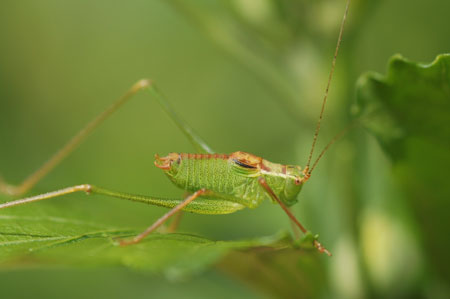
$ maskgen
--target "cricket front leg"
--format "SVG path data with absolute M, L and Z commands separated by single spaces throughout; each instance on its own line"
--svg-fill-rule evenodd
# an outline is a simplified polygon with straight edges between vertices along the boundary
M 301 234 L 301 232 L 299 228 L 294 221 L 290 220 L 291 227 L 294 235 L 296 239 L 299 239 Z M 291 213 L 292 213 L 292 209 L 290 208 L 288 208 Z
M 258 180 L 260 184 L 264 189 L 271 197 L 273 199 L 278 203 L 288 216 L 291 220 L 291 221 L 297 225 L 304 234 L 308 233 L 307 229 L 302 225 L 292 213 L 289 209 L 278 197 L 270 187 L 267 183 L 265 179 L 261 176 Z M 331 253 L 320 243 L 316 240 L 314 240 L 314 245 L 318 250 L 321 253 L 325 253 L 329 256 L 331 256 Z
M 190 203 L 198 197 L 207 194 L 208 190 L 204 189 L 200 189 L 188 197 L 183 201 L 161 217 L 150 226 L 146 230 L 129 241 L 123 240 L 119 241 L 121 246 L 125 246 L 139 243 L 143 239 L 155 230 L 169 219 L 169 218 L 178 213 Z

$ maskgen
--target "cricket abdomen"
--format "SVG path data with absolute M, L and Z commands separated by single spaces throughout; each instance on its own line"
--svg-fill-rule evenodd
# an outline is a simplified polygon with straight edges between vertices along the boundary
M 263 176 L 275 193 L 284 199 L 286 197 L 284 191 L 286 184 L 286 180 L 289 176 L 286 172 L 287 166 L 270 162 L 254 155 L 243 152 L 235 152 L 229 155 L 225 154 L 200 154 L 172 153 L 167 156 L 162 158 L 156 155 L 155 165 L 163 170 L 176 185 L 183 189 L 193 192 L 203 188 L 212 192 L 209 198 L 218 198 L 227 200 L 238 203 L 251 208 L 257 207 L 264 199 L 270 199 L 270 197 L 259 184 L 258 178 Z
M 229 194 L 233 192 L 233 178 L 228 163 L 229 155 L 221 154 L 214 155 L 206 154 L 194 154 L 180 153 L 180 163 L 177 174 L 174 178 L 175 183 L 182 188 L 190 191 L 194 191 L 203 188 L 213 191 L 220 194 Z

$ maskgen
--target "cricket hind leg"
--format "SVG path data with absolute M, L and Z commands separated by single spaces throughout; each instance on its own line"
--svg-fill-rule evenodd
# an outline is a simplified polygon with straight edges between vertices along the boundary
M 157 220 L 143 232 L 132 239 L 128 241 L 124 240 L 119 241 L 121 246 L 125 246 L 139 243 L 143 239 L 158 228 L 160 226 L 166 222 L 169 218 L 175 215 L 181 215 L 182 209 L 199 196 L 207 194 L 209 192 L 205 189 L 200 189 L 189 196 L 183 201 L 169 211 Z
M 127 245 L 139 243 L 144 238 L 160 226 L 172 216 L 176 215 L 175 222 L 179 222 L 179 218 L 181 215 L 182 211 L 187 205 L 200 196 L 208 193 L 207 189 L 201 189 L 184 199 L 174 200 L 170 200 L 171 202 L 168 206 L 161 203 L 168 200 L 150 196 L 134 195 L 108 190 L 88 184 L 83 184 L 65 188 L 58 190 L 25 198 L 0 204 L 0 209 L 3 209 L 30 203 L 47 199 L 54 198 L 73 193 L 80 192 L 84 192 L 87 194 L 98 194 L 103 195 L 140 202 L 162 206 L 171 207 L 171 210 L 160 218 L 142 233 L 138 235 L 130 241 L 120 241 L 120 245 L 124 246 Z
M 3 209 L 13 207 L 19 205 L 27 204 L 33 202 L 57 197 L 77 192 L 83 191 L 89 194 L 92 192 L 93 186 L 88 184 L 84 184 L 82 185 L 78 185 L 65 188 L 50 192 L 33 196 L 12 201 L 0 204 L 0 209 Z
M 25 193 L 29 190 L 49 173 L 77 148 L 92 132 L 112 114 L 133 97 L 137 93 L 142 90 L 148 91 L 150 95 L 154 96 L 157 101 L 163 109 L 175 123 L 193 145 L 198 152 L 207 153 L 213 153 L 213 151 L 195 131 L 176 114 L 166 99 L 153 83 L 150 79 L 142 79 L 137 82 L 120 98 L 90 122 L 71 139 L 58 151 L 37 170 L 24 179 L 20 184 L 16 185 L 9 184 L 0 176 L 0 193 L 13 196 L 17 196 Z
M 158 197 L 142 195 L 138 195 L 119 192 L 105 189 L 89 184 L 84 184 L 80 185 L 77 185 L 45 193 L 11 201 L 1 204 L 0 205 L 0 209 L 3 209 L 26 204 L 38 201 L 54 198 L 60 197 L 69 194 L 79 192 L 84 192 L 87 194 L 95 194 L 108 196 L 117 198 L 124 199 L 136 202 L 140 202 L 152 205 L 164 207 L 173 208 L 184 201 L 186 199 L 170 199 Z
M 292 213 L 289 209 L 278 197 L 270 187 L 267 183 L 265 179 L 261 176 L 258 180 L 260 184 L 269 195 L 273 199 L 277 202 L 288 216 L 293 223 L 305 234 L 307 234 L 308 230 L 302 225 Z M 314 239 L 313 243 L 314 245 L 320 253 L 325 253 L 329 256 L 331 256 L 331 254 L 321 243 Z

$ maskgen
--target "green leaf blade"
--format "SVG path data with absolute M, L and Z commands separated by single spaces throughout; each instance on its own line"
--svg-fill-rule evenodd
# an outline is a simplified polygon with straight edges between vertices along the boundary
M 433 269 L 446 280 L 450 280 L 450 270 L 442 260 L 447 259 L 447 249 L 450 245 L 447 229 L 450 225 L 448 214 L 450 207 L 450 188 L 446 174 L 450 168 L 450 54 L 441 54 L 430 65 L 411 62 L 397 55 L 390 60 L 387 76 L 371 73 L 361 76 L 357 86 L 357 103 L 358 113 L 363 119 L 363 124 L 376 138 L 392 161 L 394 178 L 399 182 L 403 191 L 414 210 L 422 235 L 423 245 Z

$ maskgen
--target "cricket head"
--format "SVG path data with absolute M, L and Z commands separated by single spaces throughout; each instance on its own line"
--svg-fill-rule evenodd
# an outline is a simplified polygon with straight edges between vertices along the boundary
M 286 165 L 286 176 L 284 188 L 284 193 L 280 194 L 280 198 L 287 206 L 291 206 L 297 202 L 297 197 L 301 190 L 304 184 L 308 178 L 304 171 L 302 170 L 300 166 L 294 165 Z

